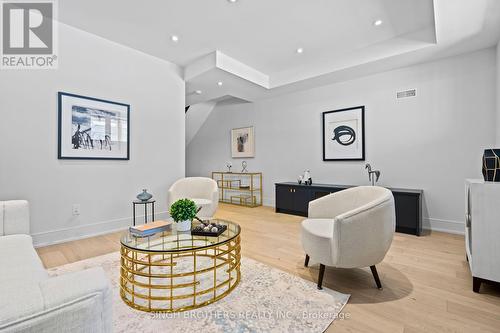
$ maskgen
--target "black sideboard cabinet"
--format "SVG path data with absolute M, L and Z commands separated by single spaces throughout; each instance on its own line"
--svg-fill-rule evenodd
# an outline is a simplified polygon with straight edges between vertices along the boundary
M 308 205 L 310 201 L 335 192 L 340 191 L 353 186 L 343 185 L 321 184 L 304 185 L 291 182 L 275 183 L 276 203 L 276 212 L 304 216 L 308 216 Z M 395 202 L 396 218 L 396 232 L 411 234 L 420 236 L 422 231 L 422 198 L 423 190 L 413 189 L 403 189 L 389 188 L 393 193 Z

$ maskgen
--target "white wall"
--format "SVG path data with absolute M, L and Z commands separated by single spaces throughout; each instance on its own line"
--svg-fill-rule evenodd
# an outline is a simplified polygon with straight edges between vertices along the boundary
M 198 131 L 204 123 L 214 108 L 217 102 L 213 101 L 208 101 L 210 102 L 205 102 L 191 105 L 186 114 L 185 121 L 185 144 L 188 145 L 195 136 Z
M 497 127 L 496 144 L 496 148 L 500 147 L 500 41 L 499 41 L 496 48 L 496 54 L 497 74 L 497 78 L 496 85 L 497 89 L 496 93 L 497 99 Z
M 208 175 L 211 171 L 224 169 L 225 162 L 230 159 L 230 128 L 255 125 L 256 147 L 256 158 L 247 159 L 250 171 L 262 171 L 264 176 L 264 204 L 274 205 L 274 182 L 294 181 L 304 169 L 310 169 L 315 182 L 342 184 L 369 184 L 364 166 L 367 161 L 382 172 L 380 184 L 393 187 L 420 188 L 424 190 L 424 225 L 433 229 L 461 232 L 463 228 L 464 178 L 480 178 L 482 149 L 495 143 L 495 84 L 496 76 L 495 49 L 490 49 L 429 63 L 423 64 L 265 100 L 250 104 L 217 106 L 187 148 L 187 175 Z M 321 112 L 359 105 L 366 105 L 366 162 L 322 162 Z M 417 88 L 417 97 L 396 100 L 396 91 Z M 234 170 L 239 168 L 241 160 L 233 160 Z
M 157 199 L 157 212 L 166 212 L 166 193 L 171 183 L 176 179 L 184 176 L 185 169 L 184 120 L 184 84 L 178 68 L 172 64 L 79 30 L 60 24 L 59 39 L 59 70 L 0 71 L 0 200 L 25 198 L 31 203 L 31 229 L 37 244 L 45 244 L 110 231 L 130 225 L 132 211 L 131 202 L 142 188 L 147 188 Z M 57 159 L 57 91 L 62 91 L 131 104 L 131 146 L 129 161 L 73 161 Z M 72 205 L 76 203 L 81 205 L 81 216 L 72 217 Z

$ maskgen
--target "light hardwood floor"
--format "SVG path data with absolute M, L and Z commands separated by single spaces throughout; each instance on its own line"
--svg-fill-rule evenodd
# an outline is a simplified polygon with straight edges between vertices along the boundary
M 384 261 L 377 267 L 384 289 L 378 290 L 369 269 L 342 269 L 326 268 L 323 286 L 352 295 L 344 311 L 349 318 L 335 321 L 329 328 L 329 332 L 500 332 L 500 287 L 483 284 L 480 294 L 473 293 L 471 275 L 465 260 L 464 241 L 462 236 L 435 232 L 421 237 L 397 233 Z M 317 279 L 318 265 L 303 268 L 304 256 L 299 239 L 301 217 L 274 213 L 273 209 L 268 207 L 248 208 L 222 204 L 216 216 L 238 222 L 242 227 L 242 254 L 246 256 L 313 281 Z M 47 268 L 57 266 L 119 250 L 120 232 L 41 248 L 37 250 Z

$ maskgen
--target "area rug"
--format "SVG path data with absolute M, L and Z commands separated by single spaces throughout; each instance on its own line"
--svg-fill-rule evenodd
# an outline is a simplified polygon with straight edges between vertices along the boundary
M 198 331 L 213 332 L 324 332 L 335 319 L 342 318 L 341 312 L 350 296 L 325 288 L 321 291 L 316 288 L 316 284 L 248 258 L 241 258 L 241 282 L 228 296 L 210 305 L 194 310 L 177 313 L 148 313 L 132 309 L 121 300 L 119 293 L 119 251 L 105 255 L 50 269 L 50 275 L 58 275 L 93 267 L 100 266 L 104 269 L 111 282 L 113 291 L 113 318 L 114 332 L 194 332 Z

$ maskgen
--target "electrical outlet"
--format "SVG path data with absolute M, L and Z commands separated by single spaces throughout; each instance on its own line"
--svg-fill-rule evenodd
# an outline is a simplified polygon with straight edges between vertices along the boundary
M 72 207 L 72 212 L 73 216 L 77 216 L 80 215 L 80 204 L 73 204 Z

